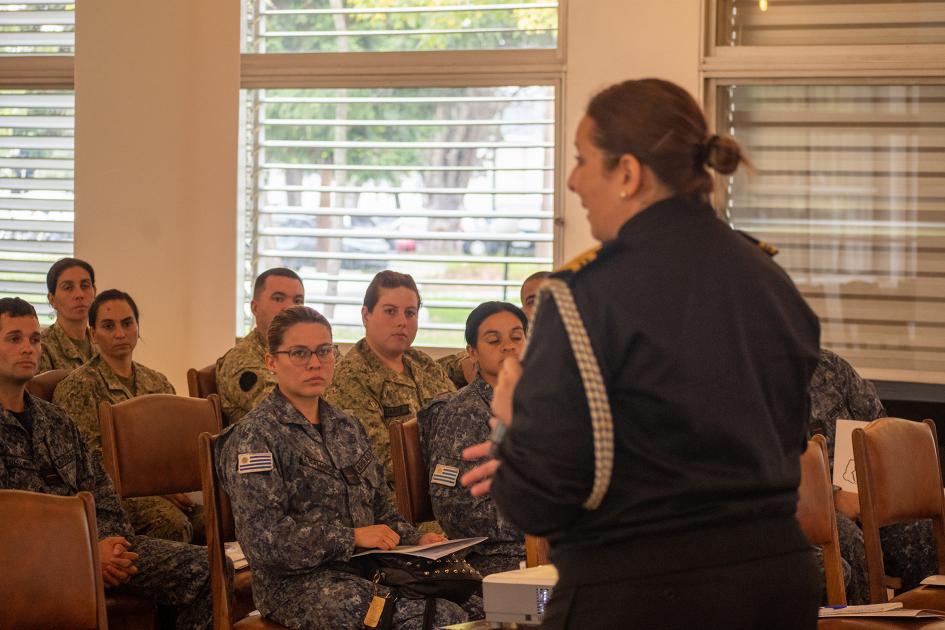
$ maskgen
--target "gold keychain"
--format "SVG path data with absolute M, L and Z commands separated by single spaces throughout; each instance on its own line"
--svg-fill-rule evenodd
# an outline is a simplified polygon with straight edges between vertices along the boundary
M 363 622 L 366 627 L 371 628 L 376 628 L 379 624 L 386 605 L 389 594 L 382 597 L 377 594 L 378 588 L 378 584 L 380 577 L 380 571 L 376 571 L 373 581 L 372 599 Z

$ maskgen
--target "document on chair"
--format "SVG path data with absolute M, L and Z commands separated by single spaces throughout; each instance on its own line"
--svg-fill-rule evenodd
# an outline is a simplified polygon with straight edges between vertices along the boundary
M 871 617 L 916 618 L 945 618 L 945 615 L 937 611 L 916 609 L 904 609 L 902 602 L 887 602 L 889 603 L 878 604 L 843 606 L 828 606 L 819 608 L 819 617 L 823 618 L 842 617 Z
M 857 493 L 857 487 L 852 440 L 852 433 L 855 428 L 863 428 L 869 423 L 865 421 L 838 419 L 836 425 L 836 430 L 834 444 L 834 455 L 833 484 L 848 492 Z
M 431 560 L 436 560 L 487 540 L 487 537 L 473 537 L 471 538 L 458 539 L 424 545 L 404 546 L 398 546 L 390 550 L 372 549 L 356 553 L 351 557 L 358 557 L 372 554 L 387 553 L 399 554 L 409 556 L 420 557 Z
M 945 587 L 945 575 L 931 575 L 922 580 L 921 583 L 923 585 L 941 587 Z

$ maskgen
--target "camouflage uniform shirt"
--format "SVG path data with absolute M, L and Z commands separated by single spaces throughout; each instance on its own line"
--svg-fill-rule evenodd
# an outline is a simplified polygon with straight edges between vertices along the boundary
M 818 365 L 811 379 L 809 393 L 811 409 L 809 423 L 810 434 L 823 434 L 827 440 L 829 457 L 832 466 L 837 419 L 852 419 L 870 421 L 885 415 L 885 410 L 872 383 L 861 378 L 850 364 L 830 350 L 822 349 Z
M 362 339 L 347 352 L 336 368 L 332 385 L 326 393 L 326 399 L 333 405 L 358 418 L 366 429 L 373 443 L 378 460 L 383 464 L 388 483 L 393 482 L 388 425 L 393 420 L 405 421 L 414 417 L 422 407 L 441 394 L 455 392 L 455 387 L 437 363 L 425 353 L 412 348 L 407 349 L 403 357 L 405 371 L 399 374 L 384 365 L 368 346 L 366 340 Z
M 175 394 L 175 390 L 166 377 L 161 373 L 134 362 L 133 369 L 135 392 L 130 391 L 99 354 L 68 376 L 56 387 L 53 402 L 67 412 L 77 425 L 92 450 L 101 453 L 101 431 L 98 416 L 98 406 L 101 401 L 116 404 L 144 394 Z
M 468 352 L 463 350 L 456 353 L 444 356 L 436 361 L 443 369 L 451 381 L 457 389 L 464 387 L 468 384 L 465 373 L 462 368 L 462 362 L 468 358 Z
M 360 628 L 372 596 L 372 583 L 355 574 L 348 561 L 355 551 L 354 528 L 386 523 L 401 536 L 401 544 L 415 544 L 421 535 L 395 511 L 379 464 L 363 427 L 357 420 L 336 410 L 324 401 L 319 402 L 319 425 L 312 425 L 277 388 L 239 423 L 229 427 L 215 443 L 215 459 L 219 475 L 232 504 L 237 536 L 253 570 L 253 599 L 263 615 L 291 628 Z M 398 628 L 420 628 L 424 601 L 401 599 L 396 602 L 394 625 Z M 466 619 L 460 608 L 451 602 L 437 601 L 438 625 Z M 244 462 L 249 455 L 254 455 L 255 467 Z
M 87 355 L 74 343 L 56 321 L 41 333 L 42 353 L 39 363 L 38 372 L 42 372 L 55 369 L 66 369 L 73 370 L 79 367 L 91 358 L 96 352 L 95 346 L 92 340 L 90 330 L 86 329 L 86 338 L 90 346 L 90 351 Z
M 486 536 L 490 539 L 478 545 L 465 558 L 484 575 L 516 569 L 525 558 L 524 534 L 501 515 L 489 495 L 474 497 L 458 482 L 459 478 L 479 463 L 463 460 L 462 454 L 463 449 L 488 440 L 491 432 L 488 422 L 491 416 L 490 407 L 494 389 L 479 376 L 471 384 L 463 388 L 452 399 L 435 401 L 418 415 L 424 452 L 430 481 L 430 496 L 435 517 L 450 538 Z
M 177 628 L 210 628 L 212 609 L 209 588 L 209 569 L 206 548 L 134 535 L 110 479 L 101 465 L 99 456 L 88 449 L 76 426 L 62 409 L 26 393 L 25 402 L 32 426 L 27 428 L 9 411 L 0 408 L 0 489 L 15 489 L 61 496 L 72 496 L 81 491 L 89 491 L 94 498 L 99 540 L 111 536 L 124 536 L 131 544 L 131 550 L 141 555 L 135 563 L 139 570 L 127 584 L 119 586 L 116 590 L 143 595 L 163 604 L 178 607 Z
M 265 367 L 266 342 L 259 330 L 255 328 L 243 338 L 217 362 L 216 372 L 217 386 L 221 398 L 222 410 L 230 424 L 239 420 L 250 411 L 273 390 L 276 383 L 275 377 Z

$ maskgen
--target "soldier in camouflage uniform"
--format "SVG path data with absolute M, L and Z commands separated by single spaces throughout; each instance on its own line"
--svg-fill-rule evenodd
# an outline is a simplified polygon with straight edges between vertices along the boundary
M 490 406 L 502 361 L 508 356 L 518 356 L 524 345 L 527 319 L 523 311 L 508 302 L 487 302 L 475 308 L 469 315 L 466 325 L 467 352 L 479 364 L 479 372 L 472 383 L 463 388 L 454 397 L 437 399 L 418 414 L 425 461 L 428 469 L 430 496 L 435 518 L 450 538 L 487 536 L 489 540 L 479 544 L 467 554 L 466 560 L 483 575 L 517 569 L 525 559 L 524 534 L 499 513 L 489 495 L 474 497 L 457 480 L 475 466 L 461 457 L 464 449 L 488 440 L 491 430 L 488 422 L 491 416 Z
M 229 424 L 239 420 L 269 394 L 275 385 L 275 379 L 265 366 L 266 343 L 265 336 L 272 318 L 279 312 L 292 306 L 304 304 L 304 286 L 299 276 L 287 268 L 273 268 L 262 273 L 255 280 L 251 309 L 256 321 L 256 327 L 217 361 L 216 372 L 217 388 L 221 398 L 222 410 Z
M 98 295 L 89 314 L 94 337 L 102 351 L 58 384 L 52 401 L 69 413 L 79 428 L 90 449 L 96 453 L 101 454 L 101 431 L 98 414 L 99 402 L 115 404 L 145 394 L 175 394 L 174 388 L 163 374 L 133 361 L 132 355 L 137 339 L 137 308 L 126 294 L 111 289 Z M 192 504 L 187 496 L 182 494 L 165 497 L 141 497 L 125 499 L 123 505 L 137 534 L 181 542 L 203 541 L 204 537 L 204 507 Z M 115 369 L 128 373 L 128 377 L 121 376 Z
M 135 535 L 123 511 L 113 485 L 101 465 L 99 456 L 88 449 L 78 429 L 61 409 L 25 392 L 24 385 L 35 372 L 40 354 L 39 327 L 35 312 L 29 304 L 17 298 L 0 299 L 0 331 L 5 337 L 0 349 L 0 489 L 15 489 L 69 497 L 85 490 L 94 496 L 100 550 L 104 577 L 109 589 L 146 596 L 161 604 L 177 607 L 177 627 L 182 630 L 210 628 L 212 613 L 208 559 L 205 548 Z M 18 337 L 10 341 L 10 334 L 18 330 Z
M 809 392 L 811 410 L 809 424 L 810 433 L 824 435 L 827 440 L 830 463 L 832 469 L 837 419 L 870 420 L 885 416 L 885 411 L 873 385 L 860 377 L 849 363 L 831 351 L 822 348 L 819 363 L 812 377 Z M 880 530 L 886 571 L 888 575 L 902 577 L 904 590 L 914 588 L 920 581 L 938 570 L 931 521 L 926 520 L 889 526 Z M 850 515 L 837 510 L 837 521 L 842 557 L 851 566 L 846 597 L 851 604 L 867 603 L 869 599 L 865 550 L 862 531 Z
M 93 356 L 95 349 L 87 323 L 87 315 L 90 304 L 95 296 L 95 284 L 94 271 L 89 263 L 75 258 L 63 258 L 52 265 L 46 276 L 49 303 L 57 313 L 57 320 L 42 333 L 42 354 L 39 365 L 39 372 L 55 369 L 76 369 Z
M 254 601 L 263 615 L 291 628 L 361 628 L 375 591 L 371 581 L 362 578 L 348 561 L 357 547 L 390 549 L 399 542 L 413 544 L 443 540 L 436 534 L 421 535 L 394 510 L 383 475 L 361 423 L 330 406 L 320 397 L 331 380 L 334 367 L 330 326 L 322 316 L 308 307 L 295 307 L 277 315 L 270 326 L 267 364 L 276 374 L 280 385 L 239 423 L 228 428 L 215 443 L 215 460 L 218 472 L 232 504 L 237 536 L 253 570 Z M 421 628 L 425 601 L 400 599 L 387 603 L 393 606 L 393 627 L 405 630 Z M 467 620 L 462 608 L 450 601 L 436 600 L 436 627 Z M 377 586 L 377 594 L 384 598 L 389 589 Z
M 413 418 L 422 407 L 441 394 L 455 392 L 455 387 L 437 363 L 425 353 L 410 347 L 417 333 L 417 317 L 420 301 L 416 285 L 409 275 L 384 270 L 377 274 L 367 289 L 362 314 L 366 335 L 349 350 L 338 365 L 333 383 L 326 394 L 326 399 L 333 405 L 358 418 L 365 427 L 374 445 L 377 458 L 383 465 L 388 483 L 392 486 L 393 482 L 388 426 L 393 419 L 405 421 Z
M 475 363 L 466 351 L 463 350 L 458 352 L 444 356 L 436 360 L 437 364 L 443 369 L 447 376 L 457 389 L 467 386 L 475 376 Z

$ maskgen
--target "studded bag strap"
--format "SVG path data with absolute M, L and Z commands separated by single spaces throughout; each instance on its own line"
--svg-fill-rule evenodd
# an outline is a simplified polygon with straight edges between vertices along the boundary
M 569 286 L 561 279 L 549 278 L 540 285 L 537 312 L 544 300 L 551 298 L 555 300 L 577 363 L 587 399 L 591 418 L 594 450 L 594 479 L 590 495 L 583 503 L 584 509 L 593 510 L 598 508 L 609 487 L 613 471 L 614 449 L 613 419 L 606 387 L 584 323 Z

